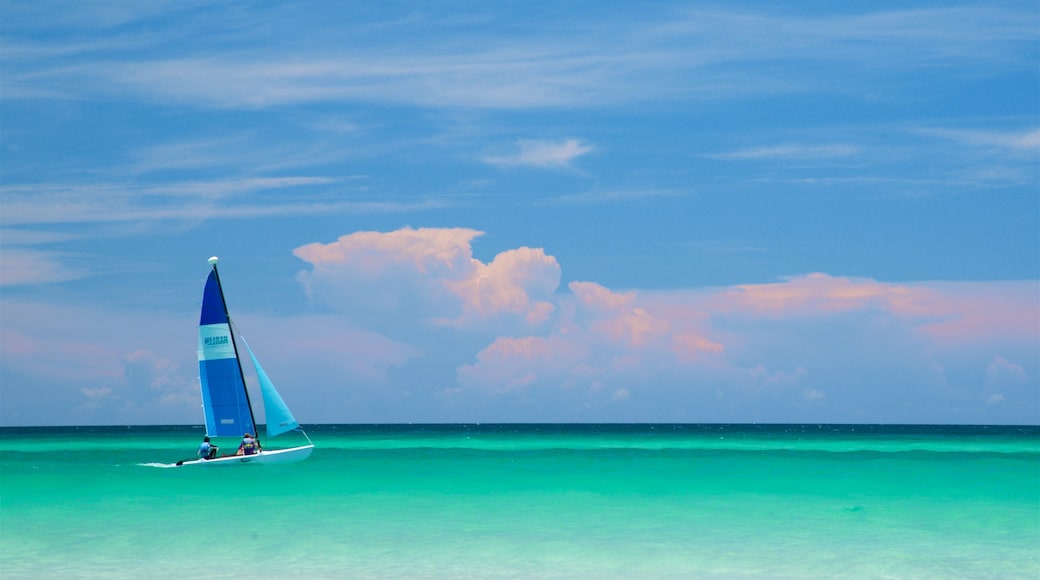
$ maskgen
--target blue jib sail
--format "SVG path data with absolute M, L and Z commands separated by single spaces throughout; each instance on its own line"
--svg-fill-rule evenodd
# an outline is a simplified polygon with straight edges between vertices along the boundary
M 230 329 L 226 308 L 215 270 L 210 272 L 205 287 L 199 327 L 199 340 L 198 355 L 202 396 L 208 436 L 242 436 L 245 432 L 256 433 L 245 388 Z
M 266 422 L 266 437 L 272 437 L 296 429 L 299 425 L 293 416 L 255 356 L 247 342 L 243 339 L 244 343 L 251 358 L 259 380 L 264 403 Z

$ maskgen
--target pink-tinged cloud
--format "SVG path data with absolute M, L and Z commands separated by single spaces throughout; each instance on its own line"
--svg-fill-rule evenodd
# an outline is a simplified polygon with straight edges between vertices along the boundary
M 115 311 L 13 300 L 0 300 L 3 322 L 0 333 L 0 383 L 5 398 L 0 421 L 13 424 L 198 424 L 202 419 L 196 355 L 198 311 L 191 298 L 186 300 L 182 317 L 158 312 Z M 354 328 L 348 318 L 329 314 L 288 317 L 270 317 L 241 312 L 236 317 L 236 327 L 247 339 L 288 403 L 303 420 L 343 420 L 341 409 L 354 409 L 375 391 L 387 389 L 391 369 L 402 367 L 422 355 L 420 348 L 388 339 L 381 334 Z M 244 370 L 251 389 L 257 385 L 248 362 Z
M 508 314 L 532 326 L 549 320 L 554 308 L 551 299 L 559 284 L 560 268 L 556 260 L 541 249 L 523 247 L 502 252 L 487 264 L 473 258 L 471 241 L 482 232 L 461 228 L 405 228 L 391 232 L 359 232 L 343 236 L 331 244 L 312 243 L 296 249 L 293 254 L 314 266 L 311 272 L 301 272 L 300 276 L 310 295 L 328 305 L 345 312 L 357 311 L 360 306 L 370 306 L 393 313 L 397 317 L 410 317 L 440 325 L 462 327 Z
M 951 282 L 935 283 L 931 285 L 936 297 L 935 308 L 937 318 L 922 325 L 921 331 L 941 343 L 968 343 L 999 340 L 1040 343 L 1040 281 L 1012 281 L 1008 282 Z
M 473 258 L 471 245 L 480 232 L 465 230 L 407 229 L 382 234 L 369 232 L 344 237 L 332 244 L 304 246 L 297 253 L 316 267 L 301 276 L 315 296 L 354 319 L 365 299 L 387 300 L 396 305 L 371 331 L 378 332 L 388 321 L 411 320 L 413 325 L 397 336 L 425 354 L 399 361 L 402 369 L 427 355 L 443 360 L 457 360 L 455 376 L 438 390 L 456 405 L 471 397 L 509 397 L 512 402 L 550 401 L 569 406 L 577 417 L 584 408 L 612 409 L 624 417 L 624 408 L 652 405 L 655 400 L 685 401 L 687 405 L 722 405 L 735 417 L 769 417 L 787 404 L 821 420 L 830 411 L 862 419 L 892 415 L 892 404 L 902 420 L 914 420 L 913 409 L 944 395 L 953 399 L 965 393 L 986 409 L 1028 404 L 1037 360 L 1022 357 L 1040 344 L 1036 282 L 894 283 L 816 273 L 790 277 L 774 283 L 673 291 L 614 290 L 592 281 L 571 281 L 568 293 L 559 293 L 561 268 L 554 257 L 537 248 L 505 249 L 487 264 Z M 473 337 L 488 336 L 483 348 L 467 352 L 451 350 L 441 334 L 419 337 L 413 324 L 422 320 L 441 333 L 465 329 Z M 668 416 L 691 418 L 690 411 L 681 405 L 668 409 Z M 999 377 L 1003 386 L 982 392 Z M 1008 381 L 1014 376 L 1026 376 L 1025 384 Z M 1008 365 L 991 362 L 999 352 Z
M 476 355 L 476 362 L 459 368 L 458 379 L 461 386 L 495 392 L 519 391 L 538 387 L 563 390 L 581 389 L 597 399 L 626 400 L 649 383 L 673 373 L 676 368 L 722 354 L 725 349 L 722 344 L 707 337 L 699 328 L 705 316 L 694 308 L 675 303 L 657 296 L 645 297 L 634 291 L 618 293 L 592 282 L 574 282 L 570 284 L 572 295 L 559 297 L 560 307 L 548 336 L 501 337 Z
M 635 301 L 635 292 L 616 293 L 596 283 L 576 281 L 569 284 L 569 288 L 575 296 L 582 307 L 603 312 L 615 311 L 626 308 Z
M 81 380 L 85 378 L 92 379 L 113 379 L 122 375 L 118 354 L 109 348 L 92 342 L 56 338 L 48 336 L 33 336 L 25 330 L 10 330 L 5 328 L 0 331 L 0 354 L 6 368 L 44 379 Z
M 3 300 L 0 305 L 3 315 L 3 328 L 0 332 L 0 373 L 5 379 L 3 420 L 18 424 L 132 424 L 185 423 L 199 420 L 200 397 L 198 388 L 194 325 L 198 315 L 174 319 L 163 313 L 101 310 L 82 305 L 72 306 L 20 300 Z
M 471 266 L 472 252 L 469 243 L 483 232 L 464 228 L 404 228 L 388 233 L 364 231 L 341 236 L 337 241 L 329 244 L 313 243 L 296 248 L 293 252 L 297 257 L 311 264 L 317 269 L 336 267 L 348 267 L 362 274 L 371 275 L 405 266 L 423 274 L 445 277 L 462 277 Z
M 686 363 L 693 363 L 703 359 L 705 355 L 720 355 L 724 352 L 725 348 L 721 343 L 715 342 L 701 335 L 691 332 L 673 334 L 671 349 L 678 361 Z
M 713 310 L 722 312 L 782 319 L 815 318 L 856 311 L 870 311 L 889 314 L 913 326 L 936 341 L 967 342 L 1005 338 L 1017 340 L 1037 340 L 1040 336 L 1040 284 L 1034 281 L 990 282 L 949 282 L 890 284 L 867 279 L 854 279 L 815 273 L 770 284 L 744 285 L 723 291 L 711 300 Z
M 89 272 L 81 268 L 71 267 L 65 263 L 68 257 L 58 252 L 42 251 L 22 248 L 0 247 L 0 286 L 32 285 L 37 284 L 70 281 L 88 276 Z
M 633 348 L 652 346 L 669 348 L 681 358 L 688 360 L 695 358 L 697 352 L 721 353 L 724 349 L 723 345 L 707 338 L 699 328 L 706 315 L 696 303 L 671 300 L 666 296 L 659 294 L 645 296 L 633 291 L 614 292 L 598 284 L 590 282 L 572 282 L 569 286 L 576 300 L 576 311 L 591 333 L 609 338 L 616 345 Z
M 458 381 L 461 388 L 475 388 L 500 393 L 522 390 L 541 381 L 556 381 L 562 385 L 576 380 L 583 381 L 598 374 L 582 363 L 588 356 L 585 346 L 577 342 L 564 340 L 559 337 L 531 337 L 515 338 L 501 337 L 478 353 L 474 364 L 461 366 L 458 370 Z
M 841 278 L 818 273 L 767 284 L 689 291 L 615 291 L 590 281 L 571 282 L 571 294 L 558 296 L 552 326 L 540 333 L 498 338 L 457 371 L 459 386 L 491 393 L 571 397 L 580 390 L 587 405 L 640 405 L 667 391 L 667 397 L 726 406 L 737 416 L 772 416 L 772 405 L 791 405 L 819 418 L 831 410 L 863 418 L 885 413 L 886 405 L 897 405 L 901 420 L 913 420 L 912 410 L 930 397 L 975 392 L 972 399 L 991 408 L 1008 399 L 1028 405 L 1029 395 L 1023 390 L 1037 361 L 1004 364 L 1006 357 L 990 363 L 987 351 L 1003 340 L 1017 357 L 1037 347 L 1035 282 L 936 283 L 891 284 L 867 279 Z M 1007 392 L 978 393 L 983 383 L 966 377 L 985 374 L 989 383 L 1026 377 Z M 898 385 L 898 395 L 880 394 Z M 1013 312 L 1026 320 L 1010 321 Z
M 815 273 L 773 283 L 671 291 L 615 290 L 590 281 L 576 281 L 560 292 L 561 266 L 540 248 L 507 248 L 486 263 L 473 258 L 472 243 L 482 233 L 468 229 L 404 229 L 391 232 L 358 232 L 328 244 L 308 244 L 296 252 L 313 267 L 299 276 L 315 300 L 336 311 L 279 318 L 240 312 L 235 321 L 298 416 L 310 421 L 457 420 L 462 409 L 467 420 L 686 420 L 1037 421 L 1040 366 L 1040 285 L 1035 281 L 893 283 Z M 200 419 L 195 355 L 197 308 L 188 301 L 177 316 L 154 312 L 111 311 L 11 300 L 1 301 L 0 370 L 24 383 L 15 394 L 4 382 L 4 422 L 45 422 L 54 408 L 69 409 L 60 422 L 197 423 Z
M 531 324 L 539 324 L 547 320 L 555 308 L 550 301 L 559 284 L 561 270 L 554 257 L 545 255 L 544 250 L 523 247 L 499 253 L 488 265 L 472 259 L 469 275 L 464 279 L 446 282 L 446 286 L 463 301 L 464 316 L 454 322 L 461 325 L 474 319 L 493 317 L 501 313 L 511 313 L 519 316 Z
M 935 294 L 927 289 L 880 283 L 872 280 L 834 277 L 819 272 L 803 276 L 790 278 L 778 283 L 738 286 L 723 293 L 719 305 L 724 308 L 770 316 L 813 315 L 876 308 L 909 314 L 928 314 L 933 309 L 926 306 L 934 301 Z
M 289 318 L 277 318 L 245 315 L 237 319 L 241 329 L 249 328 L 248 338 L 250 347 L 262 361 L 266 371 L 272 378 L 279 377 L 289 379 L 298 374 L 301 367 L 306 369 L 321 368 L 349 384 L 385 383 L 390 369 L 404 365 L 421 355 L 420 350 L 376 333 L 354 327 L 348 318 L 326 315 L 306 315 Z M 278 382 L 280 390 L 288 392 L 305 391 L 311 388 L 305 381 L 287 380 Z
M 666 335 L 671 331 L 671 327 L 667 321 L 653 315 L 641 308 L 634 308 L 628 311 L 595 323 L 591 328 L 594 332 L 603 333 L 618 343 L 637 348 L 646 346 L 656 339 Z

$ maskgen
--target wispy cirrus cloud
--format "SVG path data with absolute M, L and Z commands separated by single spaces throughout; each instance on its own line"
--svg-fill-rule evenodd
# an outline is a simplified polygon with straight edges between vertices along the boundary
M 654 198 L 678 197 L 686 194 L 678 190 L 649 188 L 633 188 L 631 189 L 596 190 L 586 192 L 562 195 L 552 198 L 533 202 L 538 205 L 591 205 L 621 203 L 631 203 Z
M 403 201 L 363 198 L 344 200 L 333 194 L 340 180 L 335 178 L 299 176 L 291 177 L 253 178 L 146 184 L 101 183 L 90 185 L 42 184 L 6 186 L 0 223 L 5 227 L 22 225 L 112 223 L 135 221 L 179 220 L 193 222 L 217 218 L 238 219 L 285 215 L 313 215 L 335 213 L 380 213 L 422 210 L 443 206 L 445 202 L 432 199 L 411 199 Z M 312 192 L 301 200 L 298 193 L 302 188 Z M 250 196 L 263 193 L 265 197 L 261 203 Z M 313 188 L 322 188 L 321 192 L 313 193 Z
M 197 107 L 256 108 L 315 102 L 364 101 L 438 107 L 515 108 L 581 106 L 697 98 L 715 99 L 742 95 L 830 89 L 810 71 L 817 67 L 787 67 L 783 76 L 769 73 L 778 59 L 872 68 L 877 59 L 889 54 L 888 65 L 902 69 L 939 66 L 962 67 L 986 63 L 1003 67 L 1030 67 L 1037 34 L 1028 15 L 1003 7 L 957 7 L 932 9 L 802 16 L 765 11 L 694 9 L 642 14 L 638 20 L 604 14 L 580 29 L 525 31 L 505 39 L 487 32 L 487 22 L 453 16 L 417 18 L 395 24 L 425 42 L 411 51 L 385 45 L 386 21 L 365 21 L 344 29 L 343 24 L 299 18 L 285 20 L 284 36 L 272 35 L 259 16 L 236 22 L 238 35 L 262 43 L 266 48 L 245 50 L 223 34 L 210 37 L 161 35 L 163 43 L 184 42 L 179 58 L 156 58 L 140 45 L 140 37 L 128 37 L 126 49 L 113 46 L 96 54 L 96 62 L 62 59 L 61 43 L 32 43 L 15 37 L 4 42 L 19 49 L 5 54 L 5 99 L 43 95 L 132 95 L 150 101 L 187 103 Z M 132 22 L 136 15 L 119 13 L 107 22 Z M 226 14 L 229 21 L 242 17 L 237 12 Z M 430 30 L 446 30 L 451 34 L 430 34 Z M 48 53 L 56 60 L 40 60 Z M 191 13 L 170 7 L 187 17 Z
M 70 253 L 10 246 L 4 238 L 5 243 L 0 249 L 0 287 L 45 284 L 75 280 L 88 276 L 89 272 L 86 268 L 70 265 L 69 261 Z
M 1040 153 L 1040 129 L 1033 129 L 1017 131 L 992 131 L 957 129 L 920 129 L 919 133 L 924 135 L 933 136 L 966 145 L 978 147 L 991 147 L 1020 152 L 1036 154 Z
M 837 158 L 854 156 L 861 151 L 859 146 L 848 144 L 804 145 L 800 144 L 784 144 L 782 145 L 752 147 L 728 152 L 706 155 L 711 158 L 722 160 L 804 160 Z
M 1002 130 L 927 128 L 904 124 L 890 126 L 887 131 L 901 134 L 900 139 L 889 142 L 878 141 L 869 135 L 876 128 L 854 129 L 844 127 L 833 130 L 852 134 L 847 143 L 791 143 L 775 145 L 757 145 L 703 155 L 707 158 L 735 162 L 798 162 L 786 166 L 785 174 L 751 177 L 756 181 L 832 187 L 848 185 L 876 190 L 885 197 L 941 194 L 956 189 L 975 189 L 1035 183 L 1037 176 L 1036 156 L 1040 153 L 1040 129 Z M 878 164 L 905 164 L 907 171 L 898 175 L 881 175 L 877 170 Z M 919 171 L 920 167 L 930 166 L 936 158 L 950 165 L 945 172 Z M 830 166 L 829 175 L 817 169 L 807 169 L 810 165 Z M 791 176 L 799 172 L 805 175 Z
M 594 150 L 592 146 L 578 139 L 571 138 L 560 141 L 540 140 L 520 140 L 516 142 L 514 152 L 501 155 L 489 155 L 482 158 L 485 163 L 502 167 L 566 168 L 571 166 L 572 161 Z

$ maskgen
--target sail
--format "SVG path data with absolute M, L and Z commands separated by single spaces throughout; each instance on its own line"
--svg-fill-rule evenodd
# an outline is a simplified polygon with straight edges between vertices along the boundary
M 241 436 L 247 432 L 252 433 L 256 431 L 235 347 L 231 334 L 227 311 L 215 268 L 210 273 L 205 286 L 199 328 L 198 355 L 202 396 L 208 436 Z
M 264 403 L 266 422 L 266 437 L 273 437 L 300 427 L 278 392 L 258 361 L 246 341 L 242 339 L 251 358 L 259 380 Z

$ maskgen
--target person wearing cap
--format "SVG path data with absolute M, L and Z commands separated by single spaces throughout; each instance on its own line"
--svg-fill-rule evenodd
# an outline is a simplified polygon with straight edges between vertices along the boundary
M 253 438 L 252 434 L 247 432 L 244 437 L 235 455 L 252 455 L 258 453 L 261 449 L 259 442 Z
M 215 457 L 219 448 L 211 444 L 209 436 L 205 436 L 203 442 L 200 446 L 197 452 L 197 457 L 204 459 L 211 459 Z

